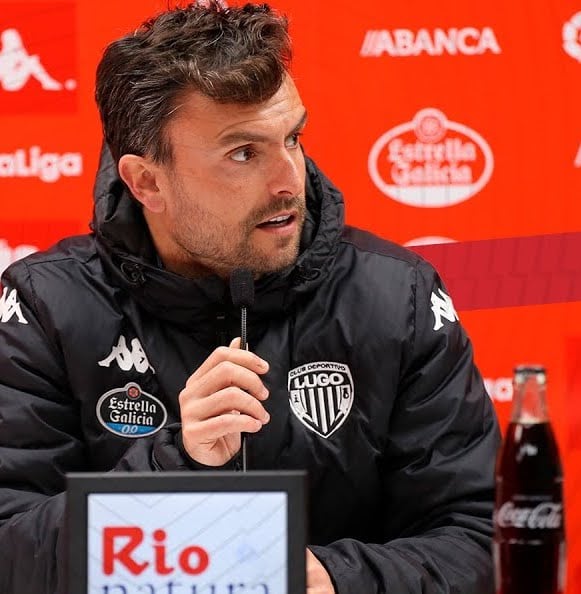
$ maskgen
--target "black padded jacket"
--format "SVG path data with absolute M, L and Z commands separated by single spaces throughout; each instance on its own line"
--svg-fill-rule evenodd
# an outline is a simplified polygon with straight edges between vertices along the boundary
M 343 224 L 343 197 L 308 159 L 307 218 L 297 264 L 280 273 L 266 275 L 257 282 L 255 304 L 249 314 L 249 345 L 271 365 L 265 381 L 271 393 L 266 405 L 272 420 L 249 440 L 249 458 L 253 469 L 306 469 L 309 474 L 309 541 L 311 549 L 328 569 L 338 594 L 489 594 L 494 592 L 490 549 L 494 460 L 499 438 L 495 414 L 473 361 L 472 348 L 439 277 L 427 262 L 404 248 Z M 105 157 L 95 187 L 95 211 L 91 234 L 66 239 L 50 249 L 13 264 L 3 275 L 0 308 L 0 594 L 50 594 L 62 590 L 64 491 L 67 471 L 137 471 L 192 470 L 180 445 L 178 394 L 188 378 L 214 348 L 239 334 L 239 313 L 232 307 L 228 286 L 217 277 L 191 281 L 161 268 L 139 206 L 130 198 Z M 132 416 L 103 406 L 103 396 L 113 391 L 122 400 L 132 386 L 157 400 L 157 415 Z

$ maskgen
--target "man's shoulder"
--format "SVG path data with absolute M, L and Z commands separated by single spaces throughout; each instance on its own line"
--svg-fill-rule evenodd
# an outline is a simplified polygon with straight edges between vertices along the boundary
M 96 256 L 95 240 L 93 236 L 89 234 L 84 234 L 68 237 L 63 239 L 49 248 L 33 253 L 22 260 L 22 264 L 31 267 L 45 267 L 51 264 L 66 261 L 76 261 L 80 263 L 86 263 Z
M 64 334 L 72 336 L 76 326 L 81 327 L 98 318 L 109 304 L 114 304 L 116 289 L 109 280 L 97 251 L 94 238 L 90 234 L 65 238 L 48 249 L 37 252 L 15 262 L 6 269 L 1 278 L 1 283 L 7 294 L 12 294 L 14 299 L 30 308 L 41 321 L 45 328 L 58 327 Z
M 69 281 L 73 283 L 82 276 L 99 276 L 102 268 L 96 250 L 94 237 L 88 234 L 65 238 L 49 248 L 36 252 L 14 262 L 5 271 L 2 276 L 2 281 L 16 285 L 27 284 L 36 282 L 43 286 L 50 285 L 64 286 Z
M 414 268 L 424 261 L 422 257 L 410 250 L 389 240 L 380 237 L 368 231 L 350 226 L 345 226 L 341 241 L 344 245 L 352 247 L 356 252 L 374 254 L 378 255 L 388 266 L 389 263 L 398 262 L 402 263 L 404 267 L 409 267 Z

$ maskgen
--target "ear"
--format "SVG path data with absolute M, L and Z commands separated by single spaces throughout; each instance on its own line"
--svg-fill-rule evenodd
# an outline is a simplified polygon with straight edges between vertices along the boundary
M 165 201 L 162 196 L 158 185 L 158 177 L 161 173 L 158 167 L 150 160 L 146 158 L 131 154 L 125 154 L 120 158 L 118 166 L 119 175 L 128 187 L 134 197 L 147 209 L 155 213 L 162 213 L 165 209 Z

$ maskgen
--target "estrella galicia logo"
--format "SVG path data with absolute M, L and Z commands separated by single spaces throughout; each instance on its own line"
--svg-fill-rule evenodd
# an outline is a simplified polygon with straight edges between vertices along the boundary
M 102 395 L 98 401 L 96 409 L 98 419 L 103 426 L 112 433 L 123 437 L 136 438 L 152 435 L 161 429 L 167 420 L 167 410 L 160 400 L 142 390 L 138 384 L 131 382 L 120 388 L 115 388 Z
M 333 362 L 312 362 L 291 370 L 288 375 L 289 400 L 291 409 L 297 418 L 308 428 L 324 438 L 328 438 L 341 427 L 349 415 L 354 399 L 354 385 L 349 367 L 345 364 Z

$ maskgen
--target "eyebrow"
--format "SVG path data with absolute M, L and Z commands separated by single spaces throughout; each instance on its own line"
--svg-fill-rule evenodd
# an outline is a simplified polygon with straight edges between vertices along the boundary
M 267 142 L 271 139 L 264 135 L 255 133 L 248 131 L 235 131 L 222 136 L 219 140 L 220 145 L 224 146 L 226 145 L 240 143 L 254 143 Z M 305 111 L 296 125 L 289 134 L 289 136 L 299 131 L 305 126 L 307 119 L 307 112 Z

